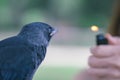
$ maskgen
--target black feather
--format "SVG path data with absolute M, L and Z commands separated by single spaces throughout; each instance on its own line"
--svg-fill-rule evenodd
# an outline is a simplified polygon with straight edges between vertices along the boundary
M 37 69 L 41 63 L 45 56 L 46 52 L 46 48 L 52 36 L 50 36 L 50 32 L 51 34 L 54 29 L 52 27 L 47 24 L 39 22 L 36 22 L 32 23 L 25 25 L 19 34 L 13 37 L 8 38 L 4 40 L 0 41 L 0 80 L 32 80 L 34 74 Z M 50 31 L 51 28 L 51 32 Z

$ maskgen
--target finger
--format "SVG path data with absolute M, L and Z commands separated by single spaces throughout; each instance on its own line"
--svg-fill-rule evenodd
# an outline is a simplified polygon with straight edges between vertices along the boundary
M 120 37 L 112 37 L 109 33 L 104 36 L 107 38 L 107 39 L 109 43 L 109 44 L 116 45 L 120 45 Z
M 104 58 L 98 58 L 94 56 L 90 56 L 88 60 L 88 65 L 91 67 L 97 68 L 101 68 L 110 67 L 108 66 L 114 67 L 118 69 L 120 69 L 120 60 L 119 56 L 110 57 Z
M 119 78 L 107 77 L 107 78 L 103 80 L 120 80 L 120 78 Z M 101 80 L 102 80 L 102 79 L 101 78 Z
M 102 45 L 100 46 L 95 47 L 90 49 L 92 50 L 90 50 L 93 55 L 97 57 L 110 57 L 116 55 L 120 55 L 120 45 Z
M 113 53 L 110 52 L 110 51 L 113 47 L 112 46 L 101 45 L 101 46 L 98 46 L 90 49 L 91 53 L 95 56 L 97 57 L 108 57 L 113 55 Z M 110 49 L 110 50 L 109 50 Z
M 120 71 L 118 69 L 114 68 L 90 68 L 89 70 L 88 68 L 88 73 L 95 76 L 102 77 L 110 77 L 114 79 L 115 77 L 115 79 L 120 78 Z
M 84 71 L 82 71 L 78 74 L 75 76 L 74 80 L 89 80 L 87 79 L 92 80 L 94 79 L 91 79 L 91 75 L 90 77 L 86 71 L 85 69 Z
M 88 68 L 88 73 L 91 75 L 99 77 L 106 77 L 108 74 L 108 70 L 103 68 L 90 68 L 89 70 Z
M 85 71 L 82 71 L 74 77 L 74 80 L 97 80 L 99 79 L 95 76 L 92 76 L 87 73 L 87 70 L 83 70 Z
M 104 36 L 107 38 L 107 39 L 110 45 L 111 44 L 116 44 L 116 39 L 114 39 L 109 33 Z
M 116 68 L 109 68 L 108 71 L 109 71 L 108 76 L 112 78 L 117 78 L 115 79 L 120 78 L 120 70 Z
M 88 60 L 88 64 L 90 67 L 99 68 L 108 67 L 114 64 L 111 63 L 113 62 L 109 62 L 113 60 L 112 59 L 108 57 L 109 58 L 98 58 L 94 56 L 90 56 Z
M 114 58 L 113 56 L 109 62 L 109 66 L 110 64 L 113 68 L 114 67 L 119 70 L 120 68 L 120 57 L 119 59 L 120 56 L 115 56 Z

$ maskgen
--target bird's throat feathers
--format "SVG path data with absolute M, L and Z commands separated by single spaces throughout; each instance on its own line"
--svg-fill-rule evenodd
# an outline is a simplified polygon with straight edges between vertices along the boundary
M 26 32 L 21 32 L 23 33 L 19 33 L 18 36 L 22 37 L 21 38 L 26 40 L 31 44 L 38 46 L 42 45 L 47 46 L 48 46 L 48 43 L 47 38 L 46 40 L 43 33 L 39 33 L 39 34 L 36 32 L 32 33 L 34 32 L 28 32 L 30 33 Z

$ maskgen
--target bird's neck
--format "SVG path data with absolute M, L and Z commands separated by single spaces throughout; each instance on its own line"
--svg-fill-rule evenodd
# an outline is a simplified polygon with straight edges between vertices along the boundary
M 45 45 L 43 46 L 48 46 L 48 41 L 46 39 L 45 40 L 43 36 L 38 36 L 40 35 L 34 34 L 35 35 L 28 33 L 24 34 L 18 34 L 19 38 L 20 36 L 21 38 L 26 40 L 31 44 L 38 46 Z

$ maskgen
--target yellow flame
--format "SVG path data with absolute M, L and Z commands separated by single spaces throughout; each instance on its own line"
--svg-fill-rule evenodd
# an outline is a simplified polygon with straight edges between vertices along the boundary
M 91 25 L 91 30 L 95 32 L 99 31 L 99 27 L 95 25 L 93 25 L 92 27 Z

